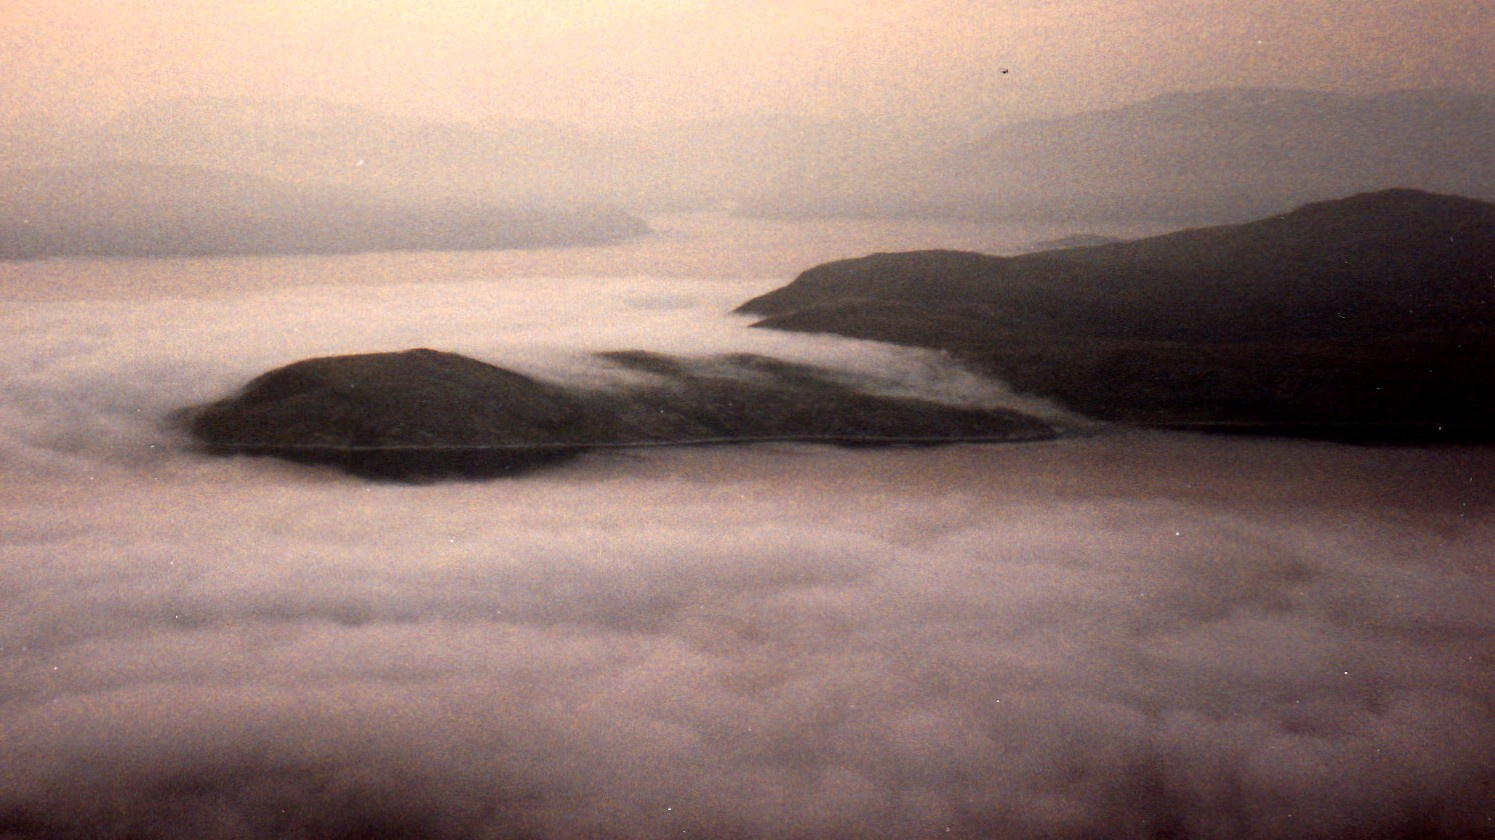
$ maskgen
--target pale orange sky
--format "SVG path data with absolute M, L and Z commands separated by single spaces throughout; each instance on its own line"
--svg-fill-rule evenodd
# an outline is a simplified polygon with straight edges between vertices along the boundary
M 466 0 L 287 2 L 282 0 L 3 0 L 0 10 L 0 116 L 42 111 L 102 117 L 149 98 L 190 95 L 283 97 L 311 96 L 456 120 L 511 115 L 587 123 L 648 122 L 765 112 L 813 115 L 873 114 L 984 119 L 1061 113 L 1120 104 L 1165 91 L 1229 85 L 1287 86 L 1361 93 L 1422 86 L 1495 91 L 1495 5 L 1485 0 L 1070 0 L 1010 0 L 1003 2 L 940 0 Z

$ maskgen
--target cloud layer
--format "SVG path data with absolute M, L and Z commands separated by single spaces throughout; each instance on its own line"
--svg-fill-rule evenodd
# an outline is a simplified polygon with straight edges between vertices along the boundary
M 432 344 L 552 376 L 600 377 L 579 351 L 623 348 L 768 351 L 863 372 L 896 371 L 893 387 L 942 389 L 954 399 L 1007 399 L 920 354 L 878 354 L 860 343 L 758 333 L 716 313 L 743 290 L 701 283 L 645 292 L 641 283 L 535 283 L 373 288 L 313 287 L 224 300 L 20 304 L 1 315 L 12 348 L 0 399 L 0 837 L 1073 837 L 1490 836 L 1495 793 L 1495 582 L 1489 570 L 1495 453 L 1481 449 L 1389 450 L 1133 433 L 1036 444 L 870 452 L 787 446 L 609 453 L 516 481 L 392 487 L 264 461 L 200 459 L 159 423 L 167 409 L 227 392 L 257 371 L 309 354 Z

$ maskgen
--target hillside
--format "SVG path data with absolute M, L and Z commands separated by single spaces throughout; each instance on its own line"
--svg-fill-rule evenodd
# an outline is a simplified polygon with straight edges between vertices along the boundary
M 1060 433 L 1050 422 L 1011 411 L 959 407 L 921 399 L 870 394 L 838 379 L 832 371 L 746 354 L 690 359 L 636 351 L 611 352 L 602 356 L 622 371 L 648 374 L 647 381 L 587 389 L 545 383 L 471 358 L 422 348 L 395 353 L 375 353 L 306 359 L 258 376 L 233 397 L 185 410 L 176 417 L 210 453 L 272 456 L 299 462 L 332 465 L 365 477 L 408 480 L 517 474 L 597 448 L 781 441 L 804 441 L 874 446 L 1044 439 Z
M 884 254 L 826 264 L 805 272 L 791 284 L 743 304 L 739 311 L 767 316 L 759 327 L 833 333 L 944 349 L 1033 393 L 1054 397 L 1075 409 L 1101 418 L 1134 422 L 1319 428 L 1318 433 L 1352 437 L 1399 429 L 1495 429 L 1495 374 L 1486 362 L 1495 355 L 1495 204 L 1410 190 L 1390 190 L 1313 204 L 1256 222 L 1189 230 L 1141 240 L 1007 257 L 943 251 Z

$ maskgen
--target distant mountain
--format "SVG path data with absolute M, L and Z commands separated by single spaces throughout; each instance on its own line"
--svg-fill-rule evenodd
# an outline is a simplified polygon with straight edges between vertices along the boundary
M 613 131 L 541 121 L 497 118 L 472 123 L 428 121 L 315 99 L 269 100 L 190 97 L 154 101 L 120 114 L 93 138 L 83 158 L 102 164 L 126 162 L 191 166 L 247 173 L 299 183 L 336 185 L 392 195 L 474 200 L 608 204 L 652 211 L 706 208 L 764 192 L 815 189 L 850 169 L 866 169 L 868 156 L 887 154 L 890 148 L 919 143 L 911 134 L 866 121 L 813 119 L 774 115 L 689 121 Z
M 1252 223 L 1196 229 L 1139 240 L 1008 257 L 946 251 L 881 254 L 823 265 L 802 273 L 793 283 L 743 304 L 739 311 L 768 316 L 758 327 L 840 334 L 944 349 L 1033 393 L 1055 397 L 1078 411 L 1107 419 L 1154 423 L 1251 424 L 1309 428 L 1343 436 L 1378 434 L 1392 428 L 1472 427 L 1495 431 L 1495 204 L 1410 190 L 1389 190 L 1314 204 Z
M 90 132 L 38 121 L 13 123 L 0 138 L 0 166 L 188 166 L 260 176 L 303 186 L 348 189 L 404 200 L 607 205 L 651 213 L 730 206 L 755 215 L 913 217 L 1063 222 L 1164 220 L 1184 225 L 1244 221 L 1296 204 L 1396 186 L 1495 200 L 1495 96 L 1435 91 L 1356 96 L 1295 90 L 1243 89 L 1176 93 L 1114 109 L 1007 125 L 970 143 L 949 126 L 915 128 L 883 115 L 850 115 L 828 118 L 769 114 L 610 127 L 507 118 L 467 122 L 436 121 L 314 99 L 273 100 L 184 97 L 143 103 Z
M 336 186 L 300 186 L 269 178 L 193 167 L 116 164 L 105 166 L 0 170 L 0 258 L 29 258 L 49 256 L 156 256 L 282 253 L 333 253 L 387 250 L 461 250 L 606 242 L 647 231 L 643 221 L 621 212 L 603 209 L 562 209 L 496 204 L 457 199 L 403 199 Z
M 564 203 L 608 203 L 613 165 L 629 155 L 609 139 L 555 124 L 517 119 L 480 124 L 430 121 L 316 99 L 263 100 L 187 97 L 154 101 L 124 112 L 102 128 L 91 144 L 94 162 L 192 166 L 252 174 L 300 184 L 337 186 L 402 197 Z M 584 200 L 574 188 L 578 180 L 598 185 Z
M 1157 219 L 1194 224 L 1242 221 L 1297 204 L 1385 188 L 1406 187 L 1495 200 L 1495 96 L 1439 91 L 1411 91 L 1365 96 L 1273 89 L 1229 89 L 1170 94 L 1124 107 L 1005 126 L 978 142 L 955 147 L 893 171 L 862 171 L 817 193 L 789 192 L 758 200 L 759 212 L 847 214 L 1076 221 Z

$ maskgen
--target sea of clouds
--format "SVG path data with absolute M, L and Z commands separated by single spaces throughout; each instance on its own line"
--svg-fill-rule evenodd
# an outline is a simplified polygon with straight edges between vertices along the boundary
M 613 374 L 586 353 L 624 348 L 700 354 L 746 350 L 828 365 L 885 387 L 980 404 L 1031 405 L 926 353 L 750 329 L 724 312 L 766 285 L 576 279 L 293 288 L 214 298 L 14 302 L 0 311 L 7 361 L 0 369 L 0 838 L 343 838 L 1492 837 L 1495 826 L 1495 449 L 1394 449 L 1115 432 L 1042 443 L 873 451 L 790 445 L 604 452 L 519 479 L 412 486 L 370 483 L 325 470 L 197 454 L 165 419 L 175 408 L 224 396 L 259 372 L 309 355 L 425 347 L 461 352 L 541 376 L 602 384 Z

